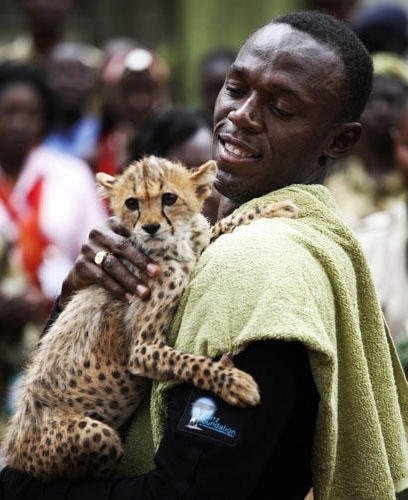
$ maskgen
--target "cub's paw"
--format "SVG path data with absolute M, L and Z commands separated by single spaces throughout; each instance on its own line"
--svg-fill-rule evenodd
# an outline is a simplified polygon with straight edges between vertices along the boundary
M 299 210 L 297 206 L 290 200 L 286 200 L 278 202 L 269 203 L 259 206 L 260 216 L 272 218 L 276 217 L 297 218 L 299 214 Z
M 232 358 L 232 354 L 229 352 L 227 352 L 223 354 L 219 362 L 221 366 L 222 366 L 225 368 L 230 368 L 234 367 L 234 364 Z
M 241 407 L 252 406 L 257 406 L 260 402 L 260 395 L 258 386 L 252 376 L 236 368 L 229 368 L 224 371 L 225 376 L 224 383 L 220 389 L 220 396 L 227 402 L 232 405 Z

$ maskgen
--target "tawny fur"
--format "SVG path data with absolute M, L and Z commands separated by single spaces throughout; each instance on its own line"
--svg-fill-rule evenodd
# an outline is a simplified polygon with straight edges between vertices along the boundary
M 295 217 L 298 211 L 290 201 L 267 205 L 242 214 L 224 219 L 210 230 L 208 222 L 200 213 L 203 202 L 210 194 L 216 171 L 215 162 L 208 162 L 195 172 L 163 159 L 147 157 L 129 166 L 123 174 L 114 178 L 105 174 L 97 174 L 98 182 L 110 199 L 111 210 L 129 230 L 131 242 L 141 248 L 163 268 L 160 277 L 148 281 L 152 296 L 147 300 L 134 299 L 129 303 L 117 300 L 101 287 L 94 285 L 75 294 L 46 334 L 42 338 L 29 363 L 23 378 L 18 408 L 9 425 L 3 444 L 7 465 L 46 480 L 57 477 L 105 476 L 113 472 L 123 451 L 118 429 L 136 409 L 150 387 L 148 379 L 163 380 L 175 378 L 188 382 L 218 395 L 234 406 L 258 405 L 260 399 L 257 385 L 251 376 L 235 368 L 227 354 L 218 361 L 177 351 L 166 344 L 166 332 L 184 289 L 199 256 L 210 240 L 240 224 L 245 224 L 258 217 L 275 216 Z M 138 271 L 127 264 L 134 273 Z

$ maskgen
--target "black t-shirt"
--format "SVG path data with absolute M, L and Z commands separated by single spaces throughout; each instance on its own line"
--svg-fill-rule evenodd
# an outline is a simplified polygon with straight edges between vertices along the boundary
M 164 436 L 155 457 L 155 470 L 141 476 L 116 479 L 86 479 L 75 482 L 61 479 L 46 484 L 7 468 L 1 472 L 1 489 L 4 499 L 67 500 L 188 499 L 200 500 L 233 499 L 273 499 L 286 500 L 303 499 L 311 486 L 311 449 L 318 402 L 317 392 L 311 374 L 306 350 L 301 344 L 279 341 L 265 341 L 251 344 L 239 355 L 234 358 L 235 365 L 251 374 L 259 384 L 261 395 L 261 405 L 251 408 L 239 408 L 231 406 L 212 394 L 197 389 L 187 384 L 179 384 L 170 394 Z

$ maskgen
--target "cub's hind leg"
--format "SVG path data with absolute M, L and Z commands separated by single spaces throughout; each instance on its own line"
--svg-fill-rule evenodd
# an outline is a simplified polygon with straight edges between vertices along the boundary
M 51 414 L 45 414 L 38 432 L 26 437 L 21 446 L 22 451 L 19 459 L 15 462 L 9 461 L 10 466 L 30 473 L 36 477 L 45 480 L 61 477 L 73 479 L 85 476 L 96 476 L 105 477 L 114 471 L 123 452 L 121 441 L 116 430 L 102 422 L 90 417 L 55 411 Z

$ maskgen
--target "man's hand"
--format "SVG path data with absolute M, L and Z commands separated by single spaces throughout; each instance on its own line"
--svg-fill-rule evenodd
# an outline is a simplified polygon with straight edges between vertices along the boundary
M 16 331 L 20 331 L 28 322 L 43 322 L 49 313 L 51 302 L 37 289 L 33 287 L 29 287 L 20 294 L 11 296 L 0 294 L 0 323 L 4 332 L 3 335 L 7 332 L 15 334 Z
M 133 295 L 137 295 L 142 298 L 148 298 L 151 292 L 141 276 L 152 277 L 158 276 L 162 270 L 150 258 L 129 241 L 129 232 L 112 216 L 103 226 L 93 229 L 90 233 L 87 242 L 83 245 L 80 253 L 68 275 L 63 282 L 60 300 L 60 308 L 64 306 L 74 292 L 93 284 L 99 284 L 119 299 L 130 301 Z M 141 277 L 137 277 L 126 268 L 121 259 L 126 259 L 139 269 Z M 99 264 L 95 263 L 95 255 L 99 252 L 108 252 Z

